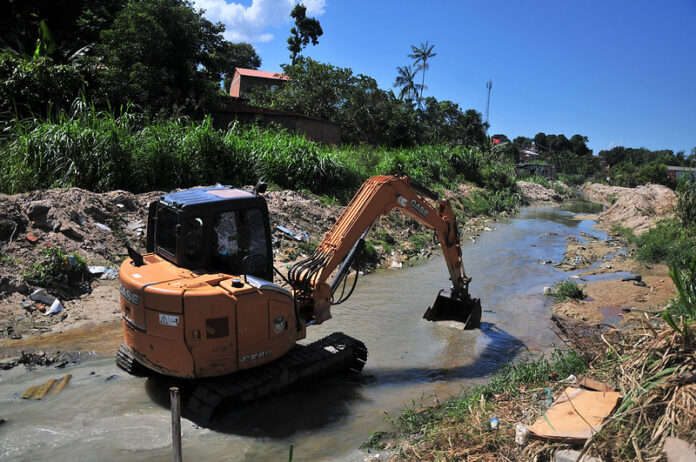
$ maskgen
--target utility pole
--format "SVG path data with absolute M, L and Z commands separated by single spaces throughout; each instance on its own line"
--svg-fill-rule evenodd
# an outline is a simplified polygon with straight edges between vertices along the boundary
M 486 82 L 487 94 L 487 100 L 485 116 L 485 123 L 488 124 L 489 120 L 489 116 L 490 98 L 492 86 L 492 80 L 490 79 Z

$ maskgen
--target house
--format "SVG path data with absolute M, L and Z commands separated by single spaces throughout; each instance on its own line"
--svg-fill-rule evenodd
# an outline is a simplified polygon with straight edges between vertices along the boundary
M 670 180 L 675 183 L 682 177 L 691 177 L 692 180 L 696 180 L 696 168 L 692 168 L 676 166 L 667 166 L 667 169 Z
M 545 163 L 520 163 L 516 165 L 516 173 L 518 178 L 528 177 L 537 175 L 542 176 L 548 179 L 554 180 L 557 178 L 557 174 L 555 166 Z
M 532 149 L 526 149 L 518 148 L 519 157 L 519 161 L 522 162 L 538 159 L 540 154 L 540 153 Z
M 282 127 L 290 132 L 304 135 L 309 140 L 329 145 L 336 146 L 340 145 L 341 131 L 340 125 L 331 121 L 295 113 L 245 104 L 242 100 L 230 98 L 212 111 L 214 126 L 220 129 L 226 129 L 233 123 L 260 125 L 261 126 L 274 125 Z
M 230 88 L 229 94 L 231 97 L 238 98 L 248 94 L 255 86 L 264 86 L 272 89 L 275 87 L 283 85 L 289 78 L 286 74 L 265 71 L 237 68 L 234 74 Z

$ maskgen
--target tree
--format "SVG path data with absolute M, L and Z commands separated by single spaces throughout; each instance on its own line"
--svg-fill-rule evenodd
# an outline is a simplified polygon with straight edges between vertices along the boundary
M 419 102 L 422 102 L 423 91 L 424 87 L 425 71 L 429 68 L 428 59 L 435 57 L 437 54 L 432 52 L 434 45 L 429 45 L 428 40 L 424 43 L 421 43 L 420 47 L 417 47 L 411 44 L 412 54 L 409 54 L 408 57 L 414 59 L 414 66 L 417 66 L 417 70 L 422 70 L 422 81 L 420 91 Z
M 258 69 L 261 65 L 262 61 L 251 44 L 243 42 L 237 43 L 225 42 L 225 49 L 220 55 L 221 60 L 220 69 L 224 69 L 224 78 L 223 89 L 228 93 L 236 68 L 251 69 Z
M 538 152 L 547 151 L 548 151 L 548 147 L 546 138 L 546 134 L 542 132 L 540 132 L 535 135 L 533 140 L 534 140 L 535 147 Z
M 417 98 L 419 91 L 423 86 L 415 83 L 416 70 L 412 69 L 410 65 L 401 67 L 397 67 L 398 74 L 392 87 L 401 88 L 399 94 L 399 98 L 408 102 L 410 102 Z
M 42 1 L 16 1 L 9 1 L 5 14 L 0 15 L 0 47 L 25 57 L 32 57 L 37 49 L 45 48 L 37 55 L 50 56 L 57 64 L 65 63 L 79 50 L 86 46 L 90 46 L 97 42 L 100 31 L 111 25 L 116 14 L 125 4 L 127 0 L 64 0 Z M 49 38 L 53 45 L 49 51 L 45 46 Z
M 472 109 L 463 112 L 456 103 L 447 100 L 439 101 L 432 97 L 426 97 L 424 103 L 424 108 L 420 113 L 420 143 L 427 144 L 449 143 L 483 147 L 486 143 L 486 125 L 483 121 L 480 113 Z
M 413 108 L 396 98 L 392 92 L 386 92 L 378 88 L 375 79 L 361 74 L 355 75 L 350 68 L 342 68 L 315 61 L 309 58 L 298 57 L 296 65 L 283 65 L 283 71 L 289 78 L 285 85 L 271 90 L 260 87 L 255 88 L 250 97 L 252 104 L 294 112 L 333 121 L 341 125 L 341 139 L 348 143 L 366 143 L 375 145 L 406 146 L 414 144 L 417 131 Z
M 194 10 L 186 0 L 142 0 L 135 2 L 129 2 L 117 15 L 111 27 L 101 32 L 101 43 L 94 49 L 101 62 L 99 82 L 106 99 L 114 105 L 132 104 L 152 114 L 160 113 L 169 114 L 183 111 L 189 113 L 200 112 L 207 108 L 219 93 L 221 77 L 224 73 L 223 64 L 229 51 L 222 36 L 223 24 L 213 24 L 204 18 L 202 12 Z
M 295 19 L 295 26 L 291 28 L 291 35 L 287 40 L 288 48 L 291 52 L 290 56 L 292 65 L 296 65 L 297 57 L 302 49 L 308 45 L 311 40 L 312 45 L 318 45 L 318 38 L 324 33 L 318 20 L 314 18 L 308 18 L 306 15 L 306 7 L 300 3 L 295 6 L 291 13 L 291 17 Z

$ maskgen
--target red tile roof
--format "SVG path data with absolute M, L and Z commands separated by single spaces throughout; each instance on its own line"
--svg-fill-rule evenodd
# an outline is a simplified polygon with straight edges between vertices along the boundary
M 253 77 L 282 80 L 289 80 L 288 76 L 284 74 L 276 72 L 263 71 L 247 69 L 237 68 L 236 71 L 241 75 Z

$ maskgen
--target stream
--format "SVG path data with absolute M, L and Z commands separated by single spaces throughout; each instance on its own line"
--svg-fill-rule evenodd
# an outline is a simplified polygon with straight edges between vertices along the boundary
M 561 343 L 550 328 L 550 300 L 542 295 L 543 288 L 569 275 L 539 261 L 560 261 L 565 250 L 567 235 L 593 231 L 593 221 L 573 219 L 574 213 L 556 208 L 528 207 L 507 221 L 489 224 L 493 230 L 462 243 L 465 269 L 473 279 L 469 288 L 473 296 L 481 298 L 484 311 L 481 330 L 462 331 L 445 322 L 433 324 L 422 319 L 423 312 L 433 301 L 439 289 L 449 287 L 447 269 L 441 256 L 397 271 L 385 270 L 361 278 L 353 296 L 344 304 L 332 308 L 333 319 L 320 326 L 308 329 L 308 343 L 338 330 L 365 342 L 370 355 L 360 380 L 335 379 L 245 406 L 226 427 L 212 431 L 182 420 L 183 460 L 287 461 L 290 444 L 294 444 L 294 461 L 364 460 L 365 455 L 357 447 L 374 432 L 391 428 L 385 413 L 395 417 L 407 406 L 432 405 L 436 398 L 442 401 L 461 392 L 463 386 L 485 382 L 499 366 L 520 356 L 546 354 Z M 21 366 L 0 373 L 0 418 L 8 420 L 0 426 L 0 460 L 86 460 L 171 461 L 171 434 L 167 392 L 151 379 L 131 377 L 116 367 L 113 357 L 85 361 L 62 369 L 43 368 L 27 371 Z M 37 402 L 18 398 L 30 386 L 67 374 L 73 374 L 72 382 L 58 395 Z

